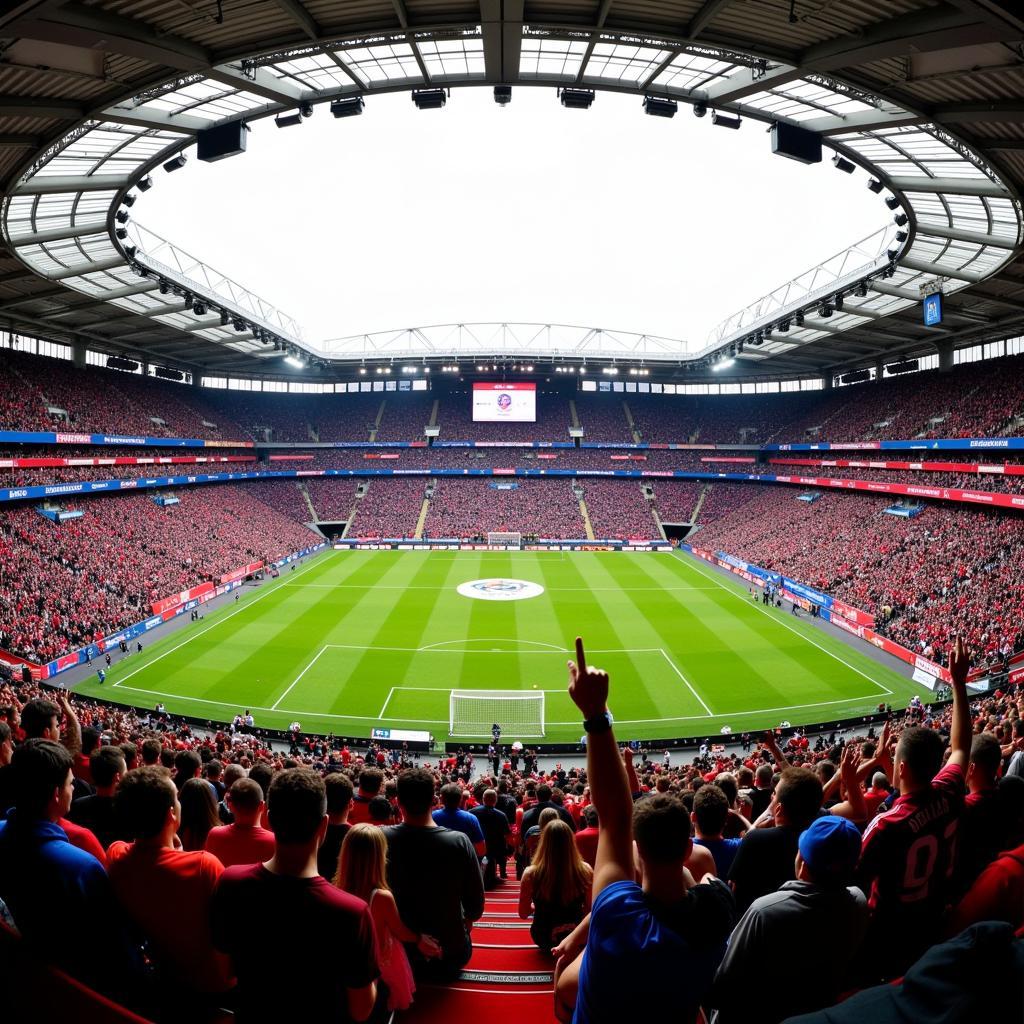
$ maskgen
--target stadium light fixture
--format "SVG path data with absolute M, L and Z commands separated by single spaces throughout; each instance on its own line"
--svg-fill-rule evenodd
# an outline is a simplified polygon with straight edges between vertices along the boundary
M 837 311 L 842 312 L 844 308 L 844 301 L 845 297 L 842 292 L 838 292 L 833 296 L 832 304 Z
M 573 88 L 559 89 L 559 95 L 562 106 L 572 109 L 589 109 L 595 99 L 595 94 L 594 90 L 579 89 Z
M 494 101 L 500 106 L 505 107 L 510 103 L 512 98 L 512 87 L 509 85 L 495 85 L 493 92 Z
M 693 114 L 698 118 L 702 118 L 707 115 L 708 109 L 707 104 L 704 102 L 698 102 L 693 104 Z
M 899 208 L 901 204 L 899 199 L 894 194 L 886 197 L 884 201 L 887 207 L 891 210 L 895 210 Z
M 226 327 L 231 323 L 231 316 L 227 310 L 221 309 L 219 312 L 220 325 Z
M 196 316 L 205 316 L 207 312 L 207 305 L 201 300 L 197 300 L 193 303 L 192 310 Z
M 882 192 L 884 188 L 883 183 L 877 179 L 872 178 L 867 182 L 867 186 L 873 193 L 878 194 Z
M 137 247 L 133 246 L 125 246 L 125 253 L 129 260 L 133 260 L 137 252 Z M 138 276 L 143 277 L 147 277 L 147 271 L 140 266 L 137 265 L 133 268 Z
M 116 237 L 120 240 L 126 239 L 128 235 L 127 229 L 123 227 L 119 227 L 115 232 Z
M 735 130 L 740 128 L 742 122 L 740 117 L 727 115 L 721 113 L 717 111 L 712 111 L 711 116 L 712 123 L 717 126 Z
M 116 221 L 121 224 L 125 224 L 129 221 L 131 216 L 129 212 L 125 210 L 120 210 L 116 215 Z
M 648 96 L 643 99 L 643 107 L 644 111 L 647 115 L 666 118 L 673 118 L 677 112 L 678 106 L 677 101 Z
M 895 237 L 896 241 L 900 243 L 905 242 L 908 237 L 908 233 L 902 230 L 895 233 Z
M 818 316 L 823 319 L 829 319 L 833 314 L 833 307 L 826 302 L 821 304 L 818 310 Z
M 153 187 L 153 181 L 152 177 L 147 175 L 145 178 L 143 178 L 137 182 L 137 188 L 144 193 Z
M 293 367 L 301 369 L 305 367 L 305 361 L 290 354 L 285 357 L 285 363 Z
M 776 329 L 781 333 L 788 333 L 790 329 L 791 324 L 790 320 L 783 320 L 778 324 Z
M 422 110 L 431 109 L 441 109 L 446 105 L 447 99 L 447 93 L 445 89 L 437 88 L 439 89 L 423 89 L 413 90 L 412 95 L 412 99 L 418 109 Z
M 336 118 L 343 118 L 347 117 L 358 116 L 363 113 L 365 105 L 362 95 L 332 101 L 329 108 L 332 115 Z
M 905 226 L 908 222 L 909 218 L 905 213 L 901 212 L 894 216 L 894 222 L 897 226 L 901 227 Z
M 854 292 L 855 297 L 862 298 L 866 298 L 868 294 L 868 284 L 866 279 L 859 281 Z
M 184 154 L 180 154 L 169 160 L 162 165 L 165 172 L 171 173 L 184 167 L 187 162 L 187 156 Z
M 803 310 L 798 310 L 794 316 L 794 323 L 797 328 L 802 328 L 804 325 L 805 316 Z
M 137 199 L 137 195 L 129 193 L 122 197 L 121 203 L 126 207 L 131 208 L 135 203 Z
M 274 118 L 275 125 L 280 128 L 295 126 L 301 124 L 303 119 L 302 115 L 298 112 L 278 115 Z
M 237 318 L 232 321 L 233 330 L 240 333 L 245 331 L 247 327 L 246 323 L 242 320 Z
M 730 356 L 726 356 L 711 366 L 712 372 L 717 372 L 731 367 L 735 365 L 735 359 Z
M 359 369 L 359 374 L 364 376 L 367 372 L 367 370 L 365 366 L 361 366 Z
M 837 153 L 832 159 L 833 166 L 838 170 L 844 173 L 851 174 L 856 170 L 856 165 L 852 162 L 844 158 Z

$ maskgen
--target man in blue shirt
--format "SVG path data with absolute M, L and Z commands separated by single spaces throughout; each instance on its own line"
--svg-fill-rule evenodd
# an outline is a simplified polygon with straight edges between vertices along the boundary
M 479 821 L 473 814 L 460 809 L 463 793 L 462 789 L 457 784 L 449 784 L 442 787 L 440 794 L 442 807 L 432 813 L 433 820 L 439 826 L 465 834 L 473 845 L 478 857 L 483 857 L 486 851 L 485 838 Z
M 112 915 L 117 904 L 104 868 L 96 858 L 70 844 L 58 820 L 68 814 L 73 794 L 72 757 L 65 747 L 51 740 L 36 738 L 19 745 L 13 756 L 15 807 L 0 827 L 0 898 L 6 904 L 24 940 L 46 958 L 82 980 L 109 993 L 126 994 L 135 966 L 127 936 Z M 82 928 L 103 921 L 103 941 L 83 936 Z
M 695 794 L 691 818 L 694 824 L 696 836 L 694 843 L 708 849 L 713 856 L 717 876 L 721 879 L 727 879 L 733 861 L 741 844 L 741 838 L 723 838 L 723 832 L 730 814 L 729 800 L 721 788 L 714 784 L 704 784 Z M 749 829 L 749 823 L 738 814 L 743 834 Z
M 623 1019 L 691 1021 L 696 1018 L 698 1008 L 709 991 L 735 920 L 734 902 L 727 886 L 709 874 L 698 885 L 683 865 L 692 848 L 689 814 L 680 800 L 667 794 L 647 797 L 633 806 L 625 763 L 618 749 L 607 711 L 609 680 L 606 672 L 587 666 L 582 639 L 576 638 L 576 662 L 569 662 L 569 695 L 581 711 L 588 736 L 587 766 L 593 801 L 601 823 L 593 882 L 593 902 L 586 949 L 571 963 L 569 954 L 560 957 L 556 970 L 556 1005 L 561 1019 L 567 1019 L 571 1007 L 573 1024 L 620 1023 Z M 633 848 L 635 838 L 643 885 L 634 882 Z

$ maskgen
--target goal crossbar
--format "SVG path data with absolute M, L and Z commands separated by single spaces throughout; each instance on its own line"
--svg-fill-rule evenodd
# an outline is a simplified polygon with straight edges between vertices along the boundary
M 493 725 L 498 724 L 506 738 L 539 738 L 545 736 L 545 692 L 486 690 L 450 690 L 449 731 L 450 736 L 483 737 L 491 735 Z

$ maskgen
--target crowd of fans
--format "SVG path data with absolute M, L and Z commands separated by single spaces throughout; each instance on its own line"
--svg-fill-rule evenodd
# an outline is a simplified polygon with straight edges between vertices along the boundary
M 212 579 L 253 562 L 277 557 L 307 547 L 319 537 L 261 500 L 253 489 L 234 485 L 180 489 L 178 504 L 161 507 L 146 493 L 88 498 L 77 505 L 83 516 L 55 524 L 32 508 L 17 505 L 0 516 L 0 648 L 38 663 L 49 660 L 146 617 L 153 601 Z
M 652 514 L 652 505 L 637 480 L 618 480 L 606 478 L 583 478 L 582 483 L 586 505 L 595 537 L 606 539 L 635 540 L 658 539 L 659 535 Z
M 348 537 L 412 537 L 415 533 L 426 490 L 426 481 L 423 477 L 400 478 L 384 481 L 371 481 L 362 499 L 355 499 L 351 481 L 324 482 L 320 490 L 310 489 L 314 505 L 321 514 L 330 487 L 335 488 L 334 507 L 343 520 L 354 509 L 354 516 L 348 531 Z M 348 495 L 346 507 L 346 490 Z
M 586 535 L 578 503 L 569 480 L 517 480 L 512 488 L 494 487 L 493 483 L 514 483 L 511 481 L 459 478 L 438 478 L 426 520 L 425 533 L 431 537 L 465 538 L 483 536 L 489 532 L 514 531 L 524 535 L 551 538 L 580 538 Z
M 0 683 L 0 918 L 29 951 L 160 1022 L 211 1020 L 230 1007 L 242 1024 L 294 1014 L 296 1000 L 318 1019 L 381 1020 L 416 1001 L 418 985 L 454 980 L 472 954 L 486 888 L 500 888 L 514 870 L 520 881 L 517 910 L 554 969 L 554 1014 L 581 1024 L 630 1018 L 692 1020 L 715 1009 L 723 1023 L 753 1017 L 771 1024 L 810 1013 L 804 1024 L 825 1024 L 824 1010 L 843 998 L 852 1018 L 923 1020 L 932 1012 L 938 983 L 955 1020 L 1020 1019 L 1022 985 L 1010 946 L 1024 918 L 1024 699 L 1012 688 L 969 702 L 966 683 L 969 656 L 961 643 L 950 652 L 952 704 L 929 707 L 919 701 L 877 726 L 813 737 L 782 729 L 690 755 L 618 745 L 608 708 L 616 690 L 605 672 L 590 665 L 579 639 L 568 686 L 587 733 L 587 766 L 539 770 L 532 752 L 497 748 L 482 766 L 460 749 L 435 758 L 292 732 L 289 754 L 242 730 L 192 729 L 160 712 L 134 713 L 26 684 Z M 995 993 L 976 976 L 986 962 L 1002 965 Z M 103 922 L 93 941 L 83 941 L 84 922 Z
M 823 492 L 815 502 L 799 501 L 795 490 L 717 484 L 710 489 L 699 520 L 705 524 L 692 538 L 693 545 L 710 550 L 722 550 L 820 589 L 876 616 L 878 631 L 906 647 L 941 661 L 954 635 L 965 636 L 979 661 L 995 660 L 1024 646 L 1024 520 L 983 510 L 962 510 L 942 505 L 927 505 L 912 519 L 884 513 L 890 498 Z M 709 513 L 708 506 L 714 494 L 716 503 Z

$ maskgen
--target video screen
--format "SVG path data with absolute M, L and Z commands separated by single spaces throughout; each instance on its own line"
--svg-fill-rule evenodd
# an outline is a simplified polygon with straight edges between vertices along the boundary
M 474 422 L 536 422 L 536 383 L 516 382 L 518 383 L 473 383 L 473 397 L 472 418 Z

